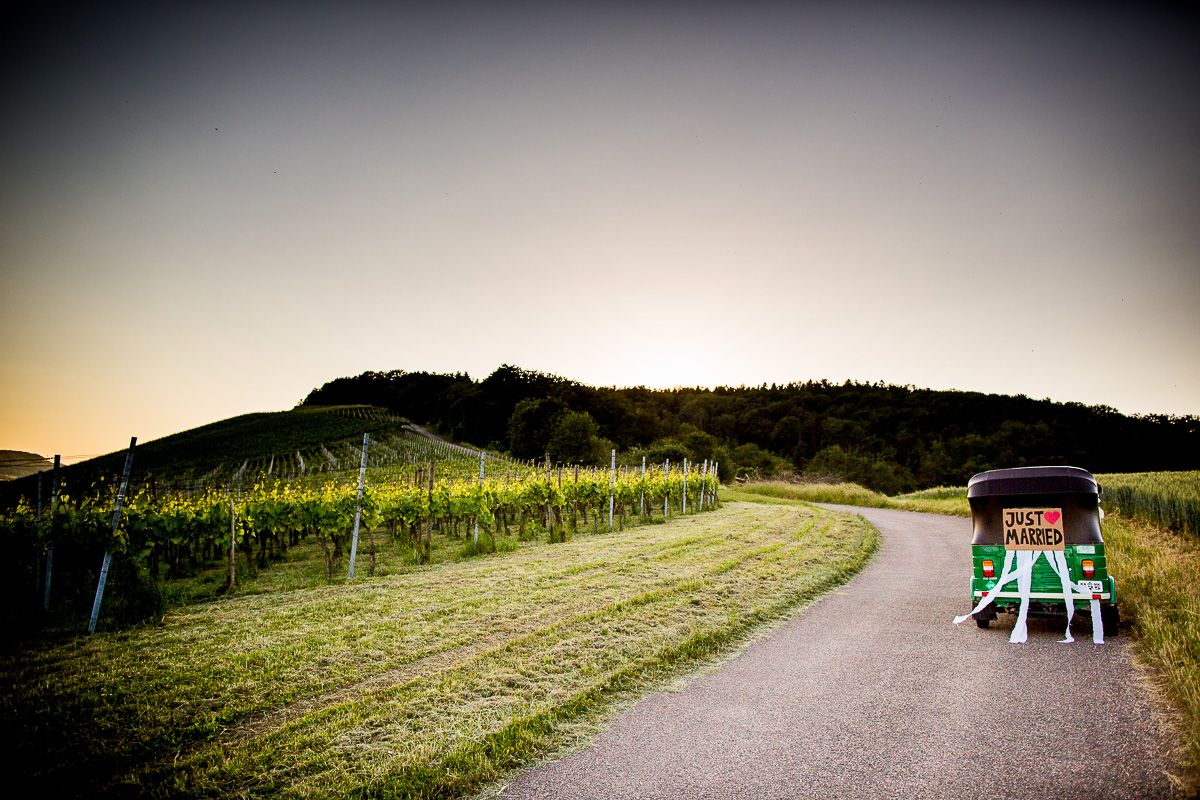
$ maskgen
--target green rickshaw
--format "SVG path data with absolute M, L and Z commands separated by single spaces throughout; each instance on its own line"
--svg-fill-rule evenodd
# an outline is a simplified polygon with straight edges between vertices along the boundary
M 1104 633 L 1116 636 L 1119 623 L 1115 580 L 1109 575 L 1101 532 L 1100 485 L 1088 470 L 1066 466 L 1045 466 L 992 470 L 972 476 L 967 487 L 973 522 L 972 616 L 980 628 L 987 628 L 1000 612 L 1019 614 L 1020 639 L 1014 630 L 1013 641 L 1024 641 L 1024 618 L 1067 615 L 1066 594 L 1069 590 L 1073 610 L 1092 615 L 1094 629 L 1098 610 L 1102 629 L 1094 635 L 1102 642 Z M 990 594 L 991 602 L 980 605 Z

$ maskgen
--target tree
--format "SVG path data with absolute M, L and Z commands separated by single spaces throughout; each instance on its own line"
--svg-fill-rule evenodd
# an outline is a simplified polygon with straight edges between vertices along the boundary
M 884 494 L 893 495 L 914 490 L 917 484 L 911 473 L 904 467 L 889 461 L 846 451 L 837 445 L 832 445 L 817 453 L 809 463 L 808 469 L 813 472 L 836 475 L 865 487 Z
M 518 402 L 509 420 L 508 431 L 510 452 L 518 459 L 538 459 L 546 453 L 552 435 L 560 419 L 567 410 L 565 405 L 557 399 L 526 399 Z
M 568 411 L 560 416 L 548 442 L 548 453 L 553 461 L 565 463 L 593 465 L 607 461 L 608 452 L 604 450 L 604 444 L 598 435 L 600 427 L 588 412 Z

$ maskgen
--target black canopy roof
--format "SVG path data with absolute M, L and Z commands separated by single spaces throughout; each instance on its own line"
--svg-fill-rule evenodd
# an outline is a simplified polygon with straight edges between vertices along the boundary
M 1037 466 L 992 470 L 977 474 L 968 481 L 968 498 L 995 496 L 1072 493 L 1099 494 L 1099 485 L 1093 475 L 1085 469 L 1068 466 Z

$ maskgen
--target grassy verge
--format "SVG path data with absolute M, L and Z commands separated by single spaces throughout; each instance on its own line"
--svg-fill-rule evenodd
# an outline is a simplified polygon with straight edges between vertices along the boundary
M 1131 622 L 1136 635 L 1139 655 L 1160 679 L 1167 695 L 1180 713 L 1185 763 L 1193 791 L 1200 785 L 1200 670 L 1200 585 L 1195 578 L 1200 572 L 1200 543 L 1190 536 L 1169 531 L 1142 521 L 1111 513 L 1103 522 L 1109 571 L 1117 578 L 1118 598 L 1122 616 Z
M 740 485 L 723 492 L 721 496 L 733 499 L 750 499 L 754 495 L 781 499 L 840 504 L 864 507 L 887 508 L 970 517 L 970 509 L 967 501 L 965 488 L 939 487 L 893 497 L 876 492 L 853 483 L 829 484 L 798 484 L 779 481 L 764 481 Z
M 159 625 L 23 649 L 0 657 L 0 675 L 11 690 L 0 701 L 0 722 L 14 743 L 2 751 L 9 768 L 36 779 L 50 794 L 186 796 L 348 796 L 452 797 L 471 792 L 562 744 L 573 728 L 608 714 L 617 702 L 736 644 L 764 622 L 779 618 L 859 570 L 876 546 L 876 532 L 861 519 L 800 505 L 742 504 L 612 536 L 600 536 L 423 568 L 348 584 L 237 597 L 177 610 Z

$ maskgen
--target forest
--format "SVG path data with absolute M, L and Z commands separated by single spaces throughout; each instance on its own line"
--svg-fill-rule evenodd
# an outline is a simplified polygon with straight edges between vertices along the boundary
M 335 379 L 312 391 L 300 406 L 366 404 L 385 408 L 454 440 L 528 459 L 548 456 L 559 462 L 602 463 L 614 447 L 623 462 L 714 459 L 721 462 L 722 481 L 741 475 L 771 477 L 787 473 L 841 477 L 888 494 L 941 485 L 963 485 L 971 475 L 988 469 L 1041 464 L 1069 464 L 1102 473 L 1200 469 L 1200 417 L 1130 416 L 1105 406 L 963 391 L 943 391 L 876 383 L 814 381 L 756 386 L 666 389 L 594 387 L 555 375 L 505 365 L 479 381 L 465 373 L 375 372 Z

